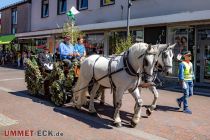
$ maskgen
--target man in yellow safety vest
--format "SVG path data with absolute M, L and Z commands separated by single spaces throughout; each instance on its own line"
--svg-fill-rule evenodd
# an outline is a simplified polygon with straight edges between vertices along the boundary
M 177 99 L 177 102 L 180 109 L 181 107 L 182 102 L 184 106 L 183 108 L 183 112 L 188 114 L 192 114 L 192 111 L 189 109 L 188 104 L 188 98 L 192 96 L 193 94 L 193 80 L 195 79 L 193 70 L 193 66 L 191 62 L 191 52 L 189 51 L 185 51 L 182 53 L 183 61 L 179 64 L 179 68 L 178 77 L 183 90 L 183 94 L 184 94 L 182 97 Z

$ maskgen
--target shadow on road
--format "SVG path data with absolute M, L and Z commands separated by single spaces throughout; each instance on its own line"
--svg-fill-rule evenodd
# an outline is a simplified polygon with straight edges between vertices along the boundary
M 112 106 L 108 104 L 102 105 L 98 102 L 95 102 L 95 107 L 97 111 L 98 115 L 96 115 L 94 116 L 89 113 L 88 108 L 89 107 L 84 107 L 80 110 L 77 110 L 69 104 L 67 104 L 62 107 L 54 107 L 56 106 L 52 103 L 51 103 L 49 99 L 44 99 L 43 96 L 33 96 L 29 95 L 27 90 L 23 90 L 25 91 L 9 92 L 10 94 L 17 96 L 31 99 L 33 102 L 41 104 L 52 107 L 55 112 L 60 113 L 64 115 L 68 116 L 77 120 L 81 122 L 85 123 L 91 127 L 99 129 L 101 128 L 106 129 L 113 129 L 113 120 L 114 110 L 113 106 Z M 120 116 L 122 120 L 122 125 L 125 127 L 130 127 L 130 122 L 132 118 L 133 114 L 122 110 L 120 112 Z M 158 110 L 162 110 L 166 109 L 166 108 L 158 106 Z M 142 116 L 142 118 L 148 118 L 143 116 Z
M 28 94 L 28 90 L 24 90 L 24 91 L 10 92 L 8 93 L 12 93 L 10 94 L 17 96 L 31 99 L 32 101 L 38 103 L 43 104 L 47 106 L 54 107 L 53 103 L 50 102 L 49 99 L 44 99 L 44 97 L 40 95 L 38 96 L 33 96 Z
M 157 105 L 157 106 L 155 110 L 160 111 L 169 111 L 178 112 L 182 112 L 181 109 L 180 111 L 178 107 L 165 106 L 161 105 Z

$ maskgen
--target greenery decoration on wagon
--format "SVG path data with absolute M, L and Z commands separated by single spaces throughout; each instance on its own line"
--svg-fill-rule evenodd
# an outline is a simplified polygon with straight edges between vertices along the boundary
M 42 88 L 42 84 L 41 82 L 43 79 L 41 73 L 39 69 L 39 67 L 36 61 L 36 56 L 32 56 L 31 59 L 27 59 L 26 62 L 25 78 L 25 82 L 27 83 L 27 89 L 28 89 L 30 94 L 33 95 L 34 95 L 38 94 L 39 90 L 40 89 Z

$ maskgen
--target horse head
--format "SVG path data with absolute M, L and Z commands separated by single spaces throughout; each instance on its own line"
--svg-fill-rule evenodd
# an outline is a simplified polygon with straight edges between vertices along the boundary
M 158 60 L 158 64 L 162 67 L 163 73 L 164 71 L 166 75 L 168 75 L 172 73 L 173 57 L 174 56 L 173 52 L 173 48 L 174 48 L 176 44 L 171 45 L 169 44 L 159 44 L 158 46 L 157 44 L 159 51 L 158 58 L 157 62 Z
M 155 64 L 157 61 L 158 49 L 151 45 L 144 43 L 137 43 L 133 45 L 130 50 L 131 51 L 131 55 L 130 56 L 133 62 L 131 62 L 133 66 L 134 64 L 137 70 L 138 68 L 138 73 L 141 73 L 143 78 L 145 82 L 151 82 L 153 79 L 153 71 Z

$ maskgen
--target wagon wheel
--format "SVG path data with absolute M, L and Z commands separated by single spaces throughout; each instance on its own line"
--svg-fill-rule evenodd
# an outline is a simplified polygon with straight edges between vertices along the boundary
M 53 86 L 50 86 L 51 101 L 57 106 L 63 106 L 66 101 L 66 96 L 62 89 L 61 85 L 59 81 L 54 81 L 52 85 Z

